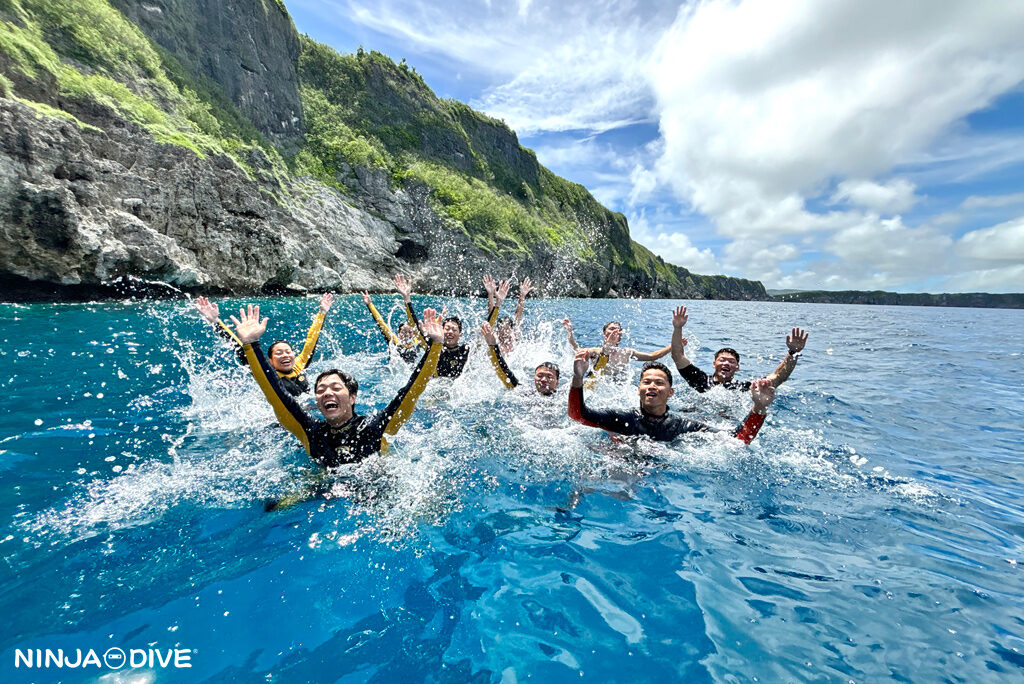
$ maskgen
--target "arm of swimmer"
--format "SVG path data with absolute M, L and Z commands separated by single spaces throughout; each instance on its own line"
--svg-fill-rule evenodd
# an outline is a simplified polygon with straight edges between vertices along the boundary
M 294 398 L 281 385 L 278 375 L 271 367 L 258 341 L 243 346 L 252 374 L 272 407 L 280 424 L 299 439 L 308 453 L 310 452 L 310 443 L 309 434 L 313 421 Z

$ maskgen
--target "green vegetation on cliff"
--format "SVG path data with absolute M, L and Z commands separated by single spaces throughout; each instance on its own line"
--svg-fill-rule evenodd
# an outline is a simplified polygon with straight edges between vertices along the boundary
M 883 291 L 798 291 L 775 295 L 773 299 L 790 302 L 912 306 L 928 306 L 1024 309 L 1024 293 L 1006 294 L 974 293 L 945 293 L 941 294 L 919 293 L 899 293 Z

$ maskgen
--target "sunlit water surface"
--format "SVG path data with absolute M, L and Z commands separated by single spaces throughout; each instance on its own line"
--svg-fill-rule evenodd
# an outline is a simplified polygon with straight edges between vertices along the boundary
M 571 355 L 559 319 L 571 314 L 581 344 L 598 344 L 602 323 L 617 318 L 628 330 L 624 345 L 651 350 L 670 340 L 672 301 L 539 300 L 528 303 L 525 341 L 509 361 L 525 381 L 537 363 L 553 358 L 564 370 L 562 388 L 552 401 L 503 389 L 479 352 L 462 379 L 434 381 L 388 454 L 347 472 L 327 495 L 267 514 L 263 502 L 309 488 L 317 475 L 297 441 L 277 426 L 257 387 L 185 301 L 0 306 L 3 407 L 0 411 L 0 555 L 0 667 L 3 681 L 459 682 L 672 681 L 1021 681 L 1024 677 L 1024 458 L 1024 311 L 691 301 L 688 354 L 707 370 L 714 350 L 727 344 L 741 350 L 743 378 L 769 373 L 785 353 L 784 333 L 795 324 L 810 330 L 808 347 L 789 383 L 783 386 L 762 433 L 750 448 L 706 436 L 673 444 L 615 443 L 600 431 L 569 423 L 565 409 Z M 358 297 L 344 297 L 332 310 L 312 369 L 340 366 L 360 378 L 359 411 L 380 409 L 407 379 L 408 367 L 389 356 Z M 15 670 L 15 649 L 190 648 L 192 668 Z M 740 421 L 750 397 L 722 392 L 696 395 L 678 380 L 672 407 L 724 428 Z M 316 306 L 315 298 L 260 300 L 272 320 L 268 337 L 300 340 Z M 588 395 L 594 405 L 630 407 L 637 403 L 635 366 L 628 383 L 604 383 Z M 453 300 L 449 306 L 479 325 L 483 300 Z M 377 298 L 382 310 L 398 323 L 397 298 Z

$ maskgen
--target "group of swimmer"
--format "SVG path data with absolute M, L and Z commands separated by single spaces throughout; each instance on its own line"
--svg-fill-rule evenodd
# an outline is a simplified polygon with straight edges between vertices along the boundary
M 269 325 L 258 306 L 241 307 L 238 316 L 230 316 L 231 326 L 221 320 L 218 306 L 204 297 L 197 297 L 196 308 L 221 336 L 235 345 L 241 363 L 246 363 L 282 426 L 294 434 L 315 463 L 329 471 L 387 449 L 388 443 L 411 415 L 431 377 L 460 377 L 466 368 L 471 349 L 463 340 L 463 320 L 428 307 L 418 316 L 411 301 L 412 285 L 403 275 L 395 275 L 396 291 L 402 296 L 407 321 L 394 332 L 375 307 L 368 292 L 361 296 L 386 341 L 406 363 L 415 364 L 407 382 L 385 408 L 370 417 L 355 412 L 359 382 L 349 373 L 333 367 L 318 374 L 311 386 L 322 420 L 310 415 L 298 398 L 311 390 L 306 371 L 335 296 L 324 294 L 301 351 L 297 354 L 286 340 L 276 340 L 264 351 L 259 341 Z M 606 323 L 601 347 L 579 347 L 569 318 L 562 320 L 575 353 L 568 402 L 568 415 L 579 423 L 623 435 L 642 435 L 658 441 L 670 441 L 690 432 L 719 430 L 669 411 L 668 400 L 674 395 L 672 371 L 656 360 L 670 353 L 680 375 L 698 393 L 717 387 L 749 392 L 754 405 L 744 420 L 731 434 L 748 445 L 759 432 L 778 386 L 789 378 L 807 341 L 807 333 L 795 327 L 786 338 L 788 353 L 773 373 L 761 379 L 736 381 L 741 355 L 728 346 L 716 352 L 711 376 L 697 367 L 685 355 L 687 340 L 681 333 L 689 318 L 685 305 L 673 309 L 671 344 L 651 353 L 619 347 L 623 330 L 617 321 Z M 526 299 L 533 287 L 528 277 L 520 283 L 515 317 L 498 317 L 511 288 L 508 281 L 497 282 L 489 276 L 482 281 L 488 296 L 488 312 L 480 331 L 494 372 L 508 389 L 521 385 L 505 358 L 522 339 L 522 319 Z M 622 376 L 632 359 L 644 361 L 639 382 L 639 407 L 633 410 L 597 409 L 586 405 L 583 392 L 605 376 Z M 535 367 L 532 392 L 541 397 L 553 398 L 560 383 L 560 369 L 553 361 L 546 361 Z

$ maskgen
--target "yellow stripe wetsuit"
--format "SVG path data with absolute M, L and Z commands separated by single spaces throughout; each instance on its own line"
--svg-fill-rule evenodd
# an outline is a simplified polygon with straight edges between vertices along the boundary
M 488 352 L 492 365 L 498 377 L 502 382 L 506 388 L 511 389 L 517 387 L 519 382 L 515 375 L 508 366 L 502 354 L 498 345 L 489 345 Z
M 297 396 L 309 391 L 309 384 L 306 376 L 305 369 L 314 353 L 325 318 L 324 312 L 318 312 L 308 332 L 302 349 L 296 357 L 292 371 L 285 373 L 274 371 L 281 380 L 285 391 L 292 395 Z M 244 364 L 248 362 L 242 343 L 231 329 L 222 320 L 218 319 L 214 326 L 221 337 L 238 345 L 239 362 Z
M 395 334 L 376 308 L 370 301 L 367 305 L 372 317 L 389 345 L 395 345 L 403 360 L 409 363 L 415 360 L 419 355 L 417 346 L 425 349 L 428 345 L 419 332 L 415 314 L 409 304 L 405 305 L 407 317 L 410 323 L 416 330 L 415 342 L 408 344 L 403 344 L 400 338 Z
M 298 438 L 314 462 L 327 469 L 344 464 L 357 462 L 387 447 L 387 437 L 395 434 L 412 413 L 418 399 L 435 371 L 441 348 L 440 344 L 431 345 L 412 373 L 408 382 L 385 409 L 370 417 L 356 414 L 342 426 L 332 427 L 324 420 L 310 417 L 294 397 L 285 391 L 279 378 L 270 365 L 258 342 L 243 346 L 253 375 L 273 408 L 280 423 Z
M 454 347 L 443 347 L 438 363 L 436 373 L 437 377 L 448 377 L 453 378 L 461 376 L 469 357 L 470 347 L 466 344 L 461 344 Z M 488 323 L 493 327 L 497 321 L 498 309 L 494 308 L 489 311 L 488 318 Z M 407 304 L 407 313 L 418 329 L 418 323 L 415 312 Z
M 587 377 L 584 387 L 588 389 L 592 389 L 595 387 L 598 380 L 604 373 L 605 368 L 609 361 L 609 355 L 603 352 L 599 354 L 599 355 Z

